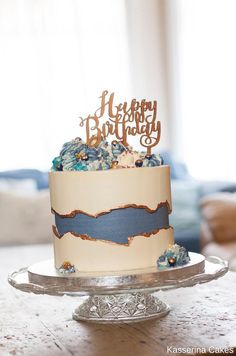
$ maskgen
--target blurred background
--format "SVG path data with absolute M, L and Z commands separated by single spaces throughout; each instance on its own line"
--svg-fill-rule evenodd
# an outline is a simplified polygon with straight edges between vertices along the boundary
M 235 195 L 236 185 L 235 148 L 236 112 L 235 88 L 236 78 L 236 2 L 232 0 L 72 0 L 43 0 L 39 1 L 23 0 L 0 0 L 0 94 L 1 98 L 0 113 L 0 208 L 1 244 L 44 242 L 50 241 L 50 207 L 46 172 L 50 169 L 52 158 L 57 155 L 63 143 L 77 136 L 81 136 L 78 117 L 86 115 L 98 107 L 98 97 L 104 89 L 115 91 L 119 100 L 138 98 L 157 99 L 159 107 L 158 114 L 162 124 L 162 138 L 158 148 L 167 164 L 171 165 L 172 175 L 173 211 L 171 221 L 175 229 L 176 240 L 193 251 L 202 251 L 206 254 L 217 254 L 229 259 L 234 267 L 236 251 L 236 200 Z

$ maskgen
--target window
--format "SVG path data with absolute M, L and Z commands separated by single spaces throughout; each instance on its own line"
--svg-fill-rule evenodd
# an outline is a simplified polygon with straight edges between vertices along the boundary
M 125 96 L 130 87 L 130 79 L 127 44 L 127 35 L 125 9 L 125 2 L 121 0 L 117 1 L 103 0 L 67 1 L 61 0 L 39 1 L 16 1 L 0 0 L 0 95 L 1 99 L 0 112 L 1 123 L 0 138 L 0 169 L 32 168 L 47 169 L 51 166 L 51 160 L 58 152 L 64 142 L 80 135 L 78 116 L 88 114 L 90 109 L 96 108 L 98 101 L 98 96 L 104 89 L 120 91 Z
M 175 84 L 175 90 L 180 90 L 177 122 L 180 126 L 178 132 L 179 136 L 179 154 L 186 162 L 191 172 L 196 178 L 211 179 L 236 180 L 235 154 L 236 150 L 236 45 L 235 37 L 236 33 L 236 2 L 232 0 L 178 0 L 177 4 L 178 28 L 178 59 L 179 75 L 178 80 Z

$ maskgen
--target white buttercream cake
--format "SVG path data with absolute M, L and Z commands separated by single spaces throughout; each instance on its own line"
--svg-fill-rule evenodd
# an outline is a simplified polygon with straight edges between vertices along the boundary
M 149 155 L 132 150 L 131 146 L 127 147 L 114 140 L 110 146 L 104 139 L 98 147 L 90 147 L 77 137 L 76 139 L 64 145 L 59 156 L 54 159 L 50 179 L 51 205 L 54 218 L 53 227 L 53 236 L 56 268 L 61 271 L 114 271 L 136 269 L 156 266 L 158 258 L 174 243 L 173 230 L 169 225 L 169 216 L 171 208 L 170 168 L 162 163 L 162 159 L 159 155 L 153 154 Z

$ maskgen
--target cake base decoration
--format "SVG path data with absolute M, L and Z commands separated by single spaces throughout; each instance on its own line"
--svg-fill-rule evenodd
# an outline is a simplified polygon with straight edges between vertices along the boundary
M 63 273 L 61 274 L 66 274 L 75 273 L 76 271 L 74 265 L 73 265 L 68 261 L 67 261 L 63 262 L 63 263 L 58 270 L 58 272 Z
M 176 244 L 175 244 L 171 246 L 164 252 L 164 254 L 159 257 L 157 261 L 157 266 L 159 269 L 163 269 L 180 266 L 183 266 L 190 262 L 190 258 L 187 250 L 182 246 L 180 246 Z

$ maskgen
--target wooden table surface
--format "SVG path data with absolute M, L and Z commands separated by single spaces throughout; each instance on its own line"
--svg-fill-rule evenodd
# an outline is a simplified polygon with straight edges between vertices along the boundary
M 161 299 L 171 305 L 172 310 L 165 318 L 130 324 L 123 324 L 105 325 L 74 321 L 71 317 L 71 312 L 78 304 L 78 299 L 66 296 L 60 297 L 30 294 L 15 290 L 7 282 L 7 274 L 14 270 L 45 259 L 52 258 L 53 251 L 50 245 L 39 246 L 4 247 L 0 249 L 0 264 L 1 268 L 0 279 L 0 355 L 40 355 L 45 356 L 49 355 L 118 356 L 126 355 L 149 356 L 160 356 L 169 354 L 167 347 L 173 349 L 179 347 L 199 347 L 212 348 L 236 346 L 236 272 L 230 272 L 218 280 L 209 283 L 188 288 L 183 288 L 166 292 L 160 292 Z

